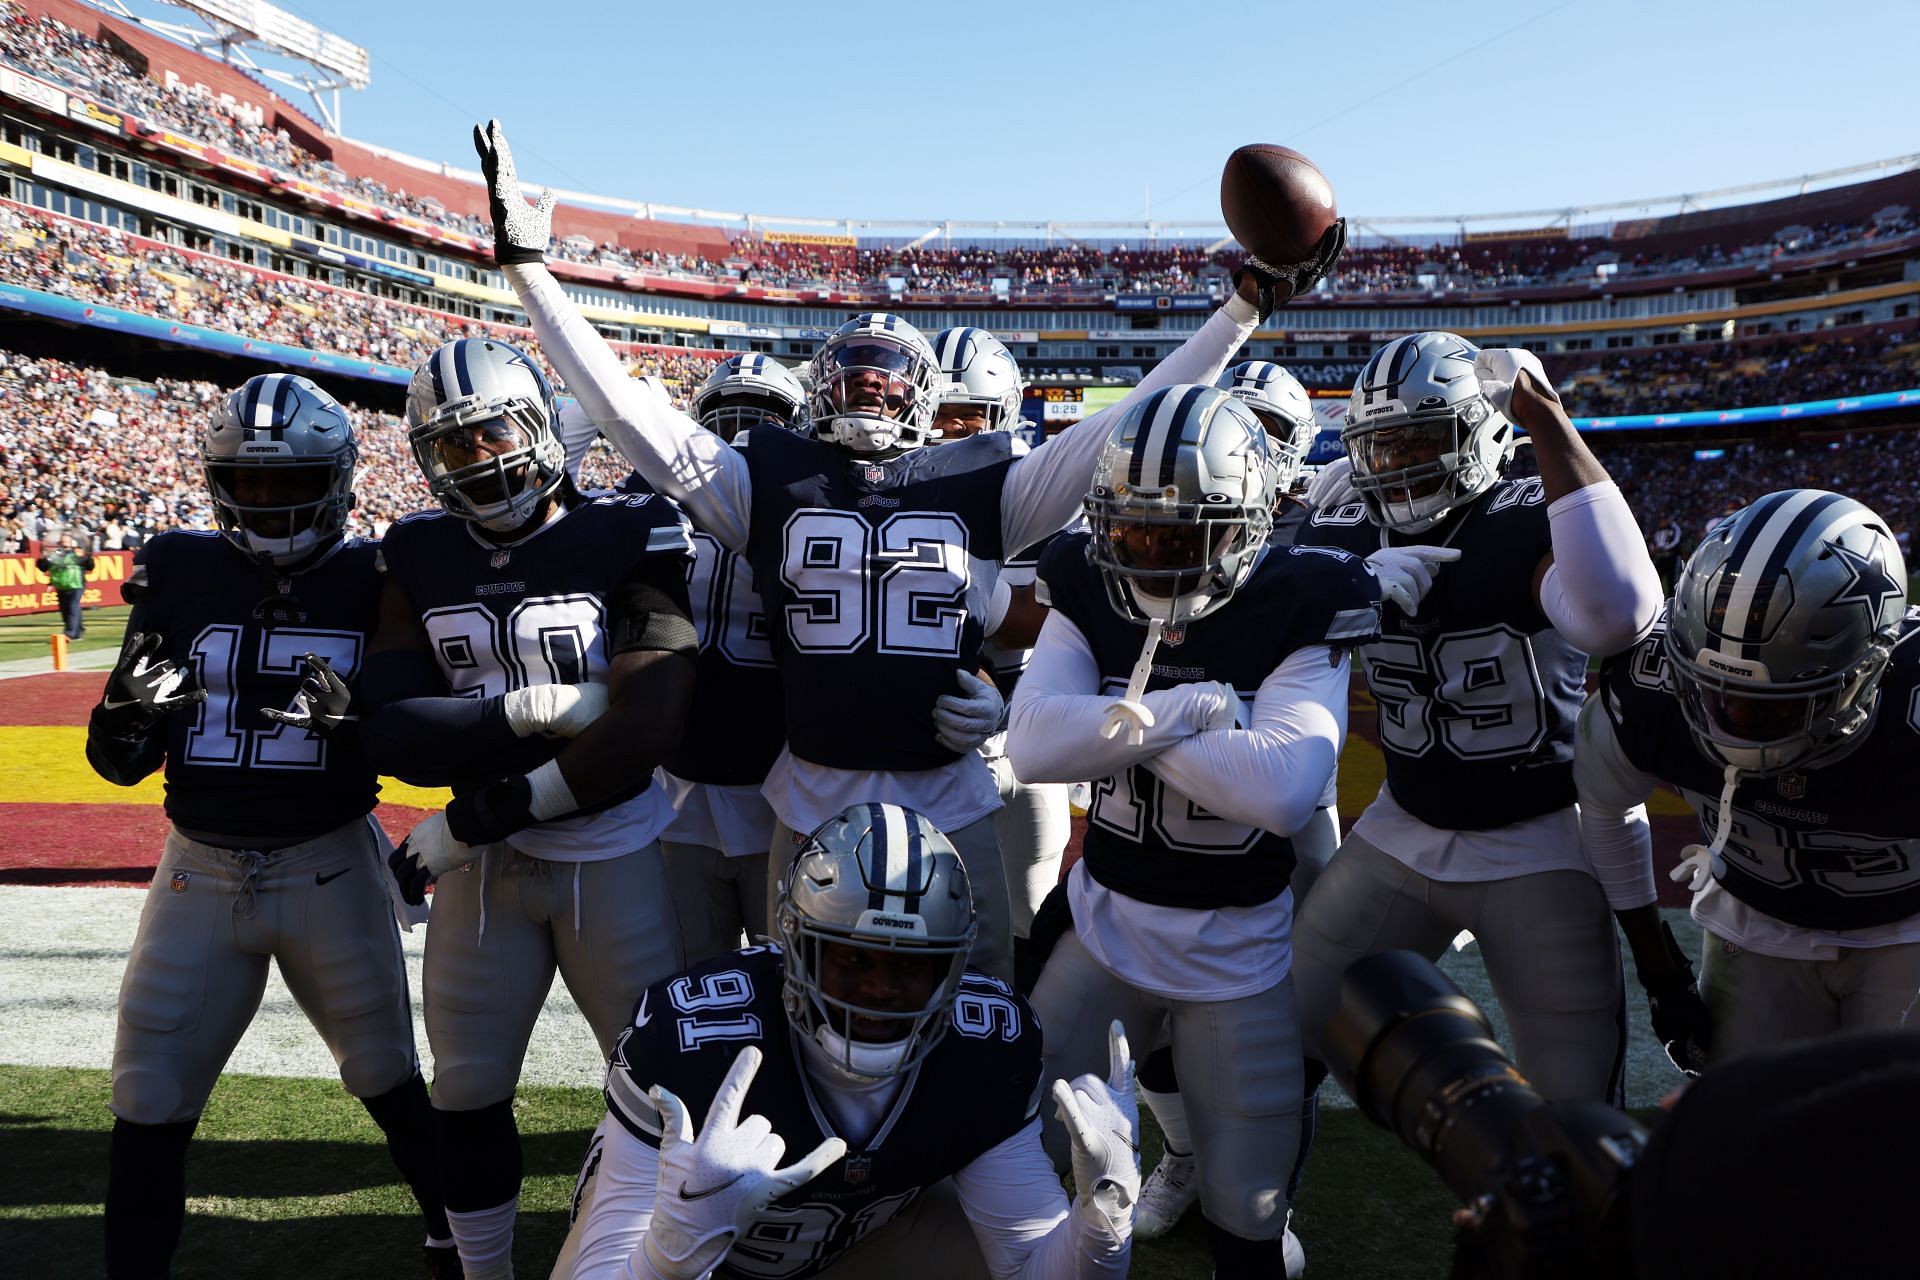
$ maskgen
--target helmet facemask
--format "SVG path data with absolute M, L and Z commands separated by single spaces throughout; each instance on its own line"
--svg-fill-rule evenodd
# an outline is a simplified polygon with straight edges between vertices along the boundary
M 1714 654 L 1689 655 L 1671 627 L 1665 635 L 1664 647 L 1685 719 L 1699 749 L 1711 759 L 1761 777 L 1826 760 L 1863 738 L 1877 703 L 1879 685 L 1891 658 L 1891 648 L 1884 644 L 1872 643 L 1858 661 L 1838 671 L 1772 683 L 1761 663 Z
M 550 407 L 517 397 L 500 402 L 467 396 L 442 405 L 409 432 L 413 448 L 434 497 L 453 514 L 495 532 L 512 532 L 526 523 L 564 478 L 564 448 L 550 426 Z
M 1112 605 L 1122 616 L 1141 623 L 1157 618 L 1169 625 L 1200 618 L 1224 605 L 1250 573 L 1272 527 L 1272 509 L 1178 503 L 1176 491 L 1170 489 L 1157 501 L 1096 491 L 1084 503 L 1092 535 L 1088 555 L 1101 572 Z
M 946 1032 L 972 942 L 972 929 L 958 939 L 931 939 L 918 946 L 908 939 L 866 937 L 804 917 L 784 903 L 776 923 L 786 954 L 785 1004 L 793 1024 L 825 1051 L 833 1065 L 851 1077 L 877 1079 L 903 1075 L 924 1060 Z M 870 1007 L 829 994 L 830 970 L 848 958 L 828 954 L 831 946 L 847 947 L 856 964 L 890 964 L 906 958 L 923 961 L 930 969 L 927 1000 L 920 1008 L 900 1011 Z
M 1476 397 L 1456 408 L 1379 418 L 1349 425 L 1341 434 L 1353 468 L 1353 483 L 1375 523 L 1405 533 L 1418 533 L 1439 524 L 1452 510 L 1491 488 L 1499 479 L 1509 448 L 1497 438 L 1502 432 L 1510 438 L 1511 430 L 1501 419 L 1490 440 L 1486 428 L 1497 415 L 1485 401 Z
M 696 417 L 700 425 L 729 442 L 754 427 L 763 425 L 790 428 L 792 424 L 791 410 L 769 395 L 746 393 L 715 398 L 711 406 L 701 410 Z
M 909 343 L 879 334 L 861 334 L 837 343 L 830 341 L 816 359 L 810 408 L 816 436 L 830 439 L 862 454 L 913 448 L 925 442 L 934 412 L 936 395 L 934 366 L 924 353 Z
M 353 499 L 351 490 L 355 455 L 351 450 L 332 461 L 297 455 L 277 457 L 269 455 L 214 459 L 202 451 L 202 464 L 220 533 L 258 561 L 282 568 L 297 564 L 342 535 Z

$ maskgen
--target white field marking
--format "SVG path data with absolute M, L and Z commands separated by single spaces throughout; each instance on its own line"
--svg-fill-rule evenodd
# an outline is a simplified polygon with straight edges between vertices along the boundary
M 0 886 L 0 919 L 8 922 L 0 940 L 0 1062 L 20 1065 L 106 1068 L 111 1065 L 118 991 L 147 890 L 130 888 Z M 332 1056 L 293 1000 L 276 970 L 271 968 L 261 1008 L 226 1066 L 231 1073 L 328 1078 L 336 1074 Z M 522 1079 L 531 1084 L 598 1087 L 606 1068 L 590 1028 L 561 983 L 556 979 L 534 1031 Z M 421 968 L 425 929 L 401 936 L 414 1001 L 416 1046 L 428 1079 L 432 1078 L 431 1053 L 421 1015 Z

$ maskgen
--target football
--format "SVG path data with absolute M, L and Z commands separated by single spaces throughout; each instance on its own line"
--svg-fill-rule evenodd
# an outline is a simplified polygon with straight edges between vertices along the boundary
M 1272 144 L 1248 144 L 1237 149 L 1228 157 L 1221 180 L 1221 210 L 1226 224 L 1242 247 L 1269 264 L 1289 264 L 1309 258 L 1338 216 L 1332 186 L 1310 159 L 1288 148 Z

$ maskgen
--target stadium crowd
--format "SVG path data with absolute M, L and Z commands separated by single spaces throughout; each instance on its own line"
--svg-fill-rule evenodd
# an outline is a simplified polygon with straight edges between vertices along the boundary
M 69 530 L 94 551 L 121 549 L 167 527 L 211 528 L 212 515 L 196 455 L 199 436 L 222 390 L 210 382 L 118 379 L 96 369 L 0 350 L 0 471 L 9 477 L 7 502 L 0 509 L 0 552 L 31 552 Z M 1645 535 L 1664 553 L 1689 551 L 1712 521 L 1762 494 L 1787 487 L 1812 486 L 1846 492 L 1875 507 L 1899 532 L 1903 545 L 1920 520 L 1920 430 L 1854 433 L 1805 443 L 1742 443 L 1726 446 L 1723 456 L 1695 459 L 1696 444 L 1631 444 L 1603 435 L 1591 439 L 1595 451 L 1625 492 Z M 431 505 L 399 417 L 351 405 L 362 437 L 353 531 L 377 537 L 395 517 Z M 627 466 L 602 443 L 589 454 L 581 475 L 586 488 L 611 487 Z M 156 442 L 137 451 L 125 449 L 128 438 Z
M 1920 387 L 1920 340 L 1902 330 L 1844 338 L 1790 337 L 1768 342 L 1721 343 L 1645 348 L 1635 353 L 1609 352 L 1596 369 L 1573 376 L 1561 391 L 1575 417 L 1608 417 L 1714 408 L 1771 405 Z
M 741 235 L 724 259 L 665 253 L 577 235 L 556 240 L 550 258 L 708 280 L 769 286 L 964 296 L 1193 292 L 1221 291 L 1240 250 L 1194 243 L 1128 247 L 1078 243 L 868 247 Z M 1457 243 L 1351 245 L 1325 286 L 1332 295 L 1449 292 L 1590 282 L 1605 273 L 1617 278 L 1762 264 L 1787 256 L 1902 236 L 1920 225 L 1912 211 L 1894 208 L 1862 221 L 1789 226 L 1732 246 L 1712 241 L 1664 254 L 1634 254 L 1630 239 L 1534 237 Z M 478 237 L 488 234 L 486 219 L 346 170 L 298 145 L 285 130 L 254 122 L 241 105 L 224 103 L 200 86 L 162 84 L 139 72 L 112 47 L 44 15 L 30 16 L 0 0 L 0 58 L 22 70 L 90 94 L 111 107 L 331 190 Z

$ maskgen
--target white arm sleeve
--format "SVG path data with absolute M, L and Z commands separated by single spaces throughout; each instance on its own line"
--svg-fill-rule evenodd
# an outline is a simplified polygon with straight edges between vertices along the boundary
M 1038 1117 L 1011 1137 L 987 1151 L 952 1176 L 960 1201 L 994 1280 L 1089 1280 L 1127 1275 L 1131 1241 L 1119 1244 L 1086 1228 L 1080 1214 L 1072 1213 L 1060 1180 L 1041 1147 Z
M 1105 778 L 1166 749 L 1194 732 L 1195 685 L 1148 692 L 1141 701 L 1155 714 L 1155 722 L 1139 745 L 1128 745 L 1124 732 L 1108 740 L 1099 733 L 1108 709 L 1119 696 L 1099 693 L 1102 682 L 1095 658 L 1083 633 L 1058 611 L 1049 612 L 1010 707 L 1007 753 L 1016 777 L 1024 783 L 1073 782 Z
M 1213 383 L 1231 357 L 1251 335 L 1257 323 L 1257 310 L 1235 293 L 1195 334 L 1158 364 L 1125 399 L 1054 436 L 1008 469 L 1002 491 L 1002 542 L 1009 553 L 1024 549 L 1074 518 L 1089 487 L 1098 453 L 1118 415 L 1143 397 L 1163 387 L 1183 383 Z
M 1351 658 L 1343 652 L 1335 659 L 1328 646 L 1313 646 L 1292 652 L 1265 680 L 1255 695 L 1250 728 L 1212 730 L 1195 734 L 1147 761 L 1147 767 L 1195 805 L 1223 819 L 1282 835 L 1292 835 L 1306 825 L 1320 803 L 1346 735 Z
M 572 1267 L 564 1276 L 556 1272 L 551 1280 L 653 1280 L 654 1274 L 647 1261 L 643 1244 L 650 1223 L 658 1182 L 659 1152 L 636 1138 L 618 1119 L 607 1115 L 599 1128 L 603 1141 L 597 1166 L 591 1172 L 584 1215 L 574 1226 L 569 1241 L 575 1245 Z
M 694 522 L 733 550 L 744 551 L 752 499 L 746 457 L 677 409 L 657 381 L 630 378 L 604 337 L 591 327 L 543 264 L 518 264 L 502 269 L 527 312 L 542 348 L 593 424 L 657 491 L 682 504 Z
M 1615 735 L 1612 720 L 1602 704 L 1604 690 L 1588 698 L 1578 721 L 1574 767 L 1583 848 L 1595 875 L 1615 912 L 1645 906 L 1656 900 L 1650 827 L 1644 802 L 1658 781 L 1629 762 Z
M 1554 560 L 1540 584 L 1540 607 L 1559 633 L 1581 650 L 1602 657 L 1622 652 L 1642 638 L 1655 621 L 1663 601 L 1660 581 L 1641 532 L 1618 486 L 1611 480 L 1581 488 L 1556 500 L 1548 507 Z

